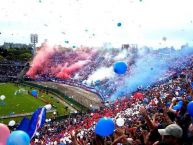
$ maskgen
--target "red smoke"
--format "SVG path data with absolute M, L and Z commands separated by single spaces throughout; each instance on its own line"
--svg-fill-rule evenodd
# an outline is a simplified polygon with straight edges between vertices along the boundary
M 44 72 L 45 67 L 47 66 L 48 62 L 47 62 L 49 58 L 50 57 L 52 56 L 55 50 L 56 49 L 51 49 L 53 48 L 49 47 L 48 43 L 44 43 L 42 47 L 41 45 L 41 47 L 37 52 L 37 53 L 34 58 L 32 62 L 31 66 L 28 72 L 27 71 L 27 75 L 33 78 L 34 78 L 36 74 L 41 73 L 43 70 Z
M 68 67 L 63 67 L 61 68 L 59 73 L 56 75 L 57 77 L 65 79 L 65 78 L 69 78 L 72 76 L 70 75 L 77 71 L 89 62 L 90 61 L 86 60 L 84 61 L 79 61 L 73 64 Z
M 90 49 L 86 49 L 82 48 L 75 51 L 68 49 L 62 49 L 54 47 L 50 47 L 46 42 L 38 51 L 32 62 L 31 66 L 26 75 L 32 78 L 35 78 L 39 76 L 42 76 L 47 75 L 51 77 L 56 77 L 64 79 L 69 79 L 74 73 L 78 71 L 90 62 L 90 60 L 95 53 L 95 52 Z

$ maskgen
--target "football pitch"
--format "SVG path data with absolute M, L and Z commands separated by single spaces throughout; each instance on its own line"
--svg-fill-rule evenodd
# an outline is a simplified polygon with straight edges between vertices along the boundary
M 31 91 L 36 89 L 28 87 L 19 85 L 12 83 L 0 83 L 0 96 L 4 94 L 5 98 L 4 100 L 0 100 L 0 116 L 6 116 L 33 112 L 39 107 L 45 106 L 46 104 L 51 103 L 54 107 L 58 113 L 58 115 L 63 115 L 68 113 L 68 110 L 66 110 L 65 106 L 59 102 L 55 99 L 54 98 L 52 94 L 40 93 L 38 93 L 38 98 L 36 98 L 31 95 Z M 12 120 L 12 118 L 9 119 Z M 1 119 L 0 121 L 1 123 Z

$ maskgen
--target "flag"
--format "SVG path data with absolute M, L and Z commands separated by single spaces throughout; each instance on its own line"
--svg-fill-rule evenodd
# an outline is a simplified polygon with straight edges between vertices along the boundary
M 30 120 L 28 118 L 24 117 L 21 122 L 20 125 L 19 124 L 16 130 L 21 130 L 27 133 L 29 126 Z
M 46 108 L 42 107 L 44 108 L 38 108 L 33 114 L 30 121 L 29 125 L 28 130 L 27 132 L 31 139 L 32 139 L 35 134 L 39 128 L 43 127 L 44 123 L 45 123 L 46 115 Z

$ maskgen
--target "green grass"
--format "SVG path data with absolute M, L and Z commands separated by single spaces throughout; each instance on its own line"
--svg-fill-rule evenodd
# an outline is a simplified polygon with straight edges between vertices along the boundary
M 23 118 L 24 117 L 17 117 L 15 118 L 10 118 L 4 119 L 0 119 L 0 123 L 7 124 L 9 123 L 9 121 L 13 120 L 17 123 L 20 123 Z M 28 119 L 30 119 L 30 116 L 27 116 Z
M 59 101 L 54 98 L 52 94 L 47 94 L 49 95 L 44 94 L 40 94 L 40 98 L 44 99 L 45 100 L 50 104 L 52 104 L 52 105 L 57 111 L 59 116 L 63 115 L 67 115 L 69 112 L 69 110 L 66 110 L 64 105 L 59 102 Z
M 8 83 L 4 84 L 0 84 L 0 95 L 5 95 L 6 97 L 4 101 L 5 102 L 5 106 L 0 106 L 0 116 L 8 115 L 12 112 L 14 112 L 14 114 L 27 113 L 32 112 L 37 108 L 40 106 L 44 106 L 46 104 L 40 100 L 35 98 L 27 93 L 27 91 L 30 88 L 23 87 L 19 87 L 14 84 Z M 16 95 L 15 96 L 15 92 L 19 90 L 21 88 L 27 90 L 25 91 L 20 91 L 22 92 Z
M 46 93 L 40 94 L 38 95 L 39 99 L 37 99 L 27 93 L 28 89 L 30 91 L 34 89 L 26 86 L 20 86 L 22 85 L 17 86 L 16 84 L 10 83 L 0 83 L 0 95 L 5 95 L 6 97 L 4 101 L 5 102 L 5 106 L 0 106 L 0 116 L 3 116 L 10 115 L 11 112 L 14 112 L 14 114 L 20 114 L 25 113 L 34 112 L 38 107 L 46 105 L 48 103 L 49 103 L 55 106 L 53 109 L 56 109 L 58 113 L 58 115 L 65 115 L 69 113 L 69 110 L 66 110 L 64 105 L 59 102 L 54 98 L 52 94 L 44 94 Z M 16 122 L 20 122 L 23 117 L 16 117 L 18 118 L 0 119 L 0 122 L 8 124 L 7 123 L 12 119 L 16 121 Z M 27 91 L 19 91 L 22 92 L 16 95 L 14 93 L 20 89 L 25 90 Z M 47 118 L 51 117 L 54 114 L 50 113 L 47 113 Z M 41 98 L 44 100 L 43 102 L 41 99 Z M 30 116 L 27 117 L 30 118 Z M 1 99 L 0 102 L 1 104 Z

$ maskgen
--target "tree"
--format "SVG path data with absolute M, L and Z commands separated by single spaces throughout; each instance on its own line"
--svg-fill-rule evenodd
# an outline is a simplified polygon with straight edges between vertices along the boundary
M 30 60 L 31 57 L 32 59 L 32 54 L 30 53 L 22 53 L 24 54 L 20 54 L 18 58 L 20 60 L 26 60 L 24 61 Z
M 19 60 L 24 61 L 29 60 L 32 56 L 32 54 L 30 50 L 26 48 L 20 48 L 22 49 L 16 48 L 8 48 L 7 50 L 7 54 L 6 58 L 10 60 Z
M 1 54 L 0 56 L 0 60 L 1 62 L 4 58 Z

